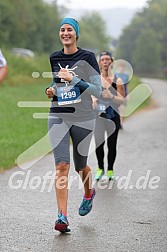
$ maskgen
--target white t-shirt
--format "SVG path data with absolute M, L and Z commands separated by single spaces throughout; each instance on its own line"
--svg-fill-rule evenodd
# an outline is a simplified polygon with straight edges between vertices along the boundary
M 1 51 L 1 48 L 0 51 L 0 67 L 2 67 L 6 65 L 7 64 L 6 60 L 3 55 Z

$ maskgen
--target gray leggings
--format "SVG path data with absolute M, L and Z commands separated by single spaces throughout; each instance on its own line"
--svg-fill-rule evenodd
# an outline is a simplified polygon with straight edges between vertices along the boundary
M 70 162 L 70 137 L 71 137 L 73 149 L 73 158 L 76 172 L 77 171 L 79 171 L 85 168 L 87 164 L 87 160 L 90 143 L 95 125 L 95 121 L 94 119 L 89 121 L 83 122 L 75 122 L 65 121 L 60 118 L 61 117 L 51 116 L 50 114 L 48 121 L 48 125 L 50 141 L 51 141 L 53 152 L 54 153 L 55 165 L 57 165 L 64 162 L 69 164 Z

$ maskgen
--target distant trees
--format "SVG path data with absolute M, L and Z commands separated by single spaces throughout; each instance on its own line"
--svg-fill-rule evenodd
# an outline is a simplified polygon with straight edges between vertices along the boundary
M 101 16 L 101 15 L 97 14 L 99 13 L 93 12 L 82 17 L 79 21 L 79 22 L 81 29 L 81 36 L 79 40 L 79 46 L 82 47 L 86 47 L 91 49 L 95 49 L 99 51 L 101 51 L 105 49 L 109 49 L 109 47 L 111 39 L 106 33 L 106 25 L 104 21 Z
M 59 50 L 62 46 L 59 40 L 58 35 L 60 20 L 65 16 L 65 8 L 59 8 L 54 0 L 52 4 L 48 4 L 40 0 L 7 0 L 3 1 L 0 1 L 0 39 L 1 47 L 5 46 L 6 48 L 21 47 L 30 49 L 34 51 L 43 52 L 50 52 L 54 50 Z M 79 22 L 81 29 L 81 36 L 79 40 L 79 44 L 81 47 L 99 50 L 109 47 L 110 38 L 106 35 L 106 31 L 105 24 L 101 16 L 96 13 L 84 16 Z
M 133 53 L 133 61 L 136 62 L 136 67 L 137 71 L 144 74 L 151 73 L 158 73 L 161 66 L 160 48 L 160 44 L 157 40 L 157 39 L 156 35 L 154 31 L 150 29 L 147 30 L 147 34 L 146 36 L 146 31 L 141 31 L 141 32 L 137 38 L 136 41 L 136 46 Z
M 49 5 L 40 0 L 33 1 L 33 0 L 24 1 L 24 0 L 8 0 L 4 1 L 0 1 L 0 29 L 1 31 L 0 36 L 1 46 L 4 45 L 7 47 L 23 47 L 31 49 L 35 51 L 48 51 L 53 48 L 53 42 L 56 43 L 57 48 L 60 42 L 56 40 L 56 30 L 58 30 L 58 24 L 60 20 L 60 16 L 56 7 L 55 4 Z
M 163 67 L 167 66 L 167 52 L 166 48 L 167 42 L 167 34 L 166 30 L 167 24 L 167 4 L 166 0 L 149 0 L 147 3 L 147 7 L 145 8 L 135 16 L 130 25 L 125 28 L 121 36 L 119 41 L 119 45 L 117 51 L 117 58 L 123 58 L 131 63 L 136 71 L 140 73 L 157 73 L 161 72 Z

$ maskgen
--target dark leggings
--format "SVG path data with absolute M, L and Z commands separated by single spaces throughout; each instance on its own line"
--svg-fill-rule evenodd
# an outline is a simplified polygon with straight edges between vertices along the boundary
M 100 169 L 104 169 L 104 152 L 105 136 L 105 132 L 107 132 L 107 139 L 108 153 L 107 157 L 108 161 L 108 170 L 113 170 L 113 166 L 116 158 L 116 152 L 118 132 L 120 127 L 120 119 L 119 117 L 115 117 L 111 120 L 99 117 L 96 121 L 95 132 L 96 153 L 97 160 L 98 162 L 98 166 Z

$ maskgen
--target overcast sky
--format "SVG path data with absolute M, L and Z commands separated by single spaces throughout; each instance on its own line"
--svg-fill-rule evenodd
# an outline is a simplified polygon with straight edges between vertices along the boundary
M 68 8 L 76 8 L 93 9 L 97 9 L 95 10 L 118 7 L 133 8 L 141 8 L 145 6 L 147 1 L 148 0 L 136 0 L 138 1 L 132 0 L 56 0 L 59 6 L 60 5 L 64 5 Z M 44 0 L 47 2 L 53 2 L 53 0 Z

